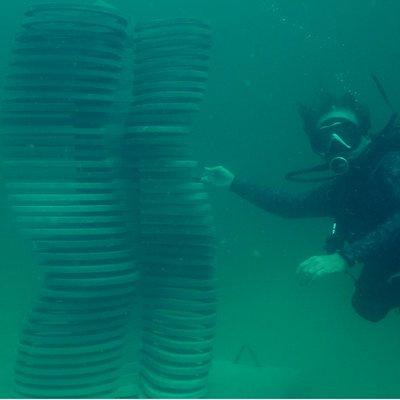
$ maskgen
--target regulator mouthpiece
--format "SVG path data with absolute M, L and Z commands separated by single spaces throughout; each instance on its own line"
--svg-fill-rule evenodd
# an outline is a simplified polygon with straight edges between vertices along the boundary
M 341 156 L 336 156 L 338 157 L 334 157 L 329 163 L 329 166 L 332 172 L 333 172 L 337 175 L 342 175 L 348 172 L 349 168 L 349 161 L 345 158 Z

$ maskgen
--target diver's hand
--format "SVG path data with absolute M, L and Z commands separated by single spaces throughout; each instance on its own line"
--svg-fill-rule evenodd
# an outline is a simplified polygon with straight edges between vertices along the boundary
M 235 177 L 233 173 L 232 173 L 223 166 L 218 166 L 214 167 L 205 167 L 203 176 L 202 177 L 202 182 L 213 185 L 219 187 L 230 187 Z
M 300 283 L 304 285 L 310 283 L 314 280 L 329 274 L 337 273 L 341 272 L 345 272 L 349 266 L 346 260 L 338 253 L 335 253 L 330 255 L 316 256 L 312 257 L 301 263 L 297 269 L 297 273 L 300 279 Z

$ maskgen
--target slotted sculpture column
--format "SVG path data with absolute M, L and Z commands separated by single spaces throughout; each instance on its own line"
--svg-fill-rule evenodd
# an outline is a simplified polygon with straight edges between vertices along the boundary
M 113 8 L 88 2 L 45 4 L 33 7 L 26 14 L 22 29 L 17 39 L 2 106 L 2 138 L 4 174 L 9 199 L 19 228 L 34 245 L 42 278 L 42 285 L 22 332 L 16 368 L 16 391 L 21 397 L 107 397 L 114 391 L 121 363 L 128 311 L 137 287 L 138 272 L 134 261 L 121 184 L 115 176 L 114 155 L 110 153 L 109 139 L 117 95 L 121 85 L 121 74 L 126 46 L 126 21 Z
M 168 21 L 156 21 L 137 26 L 135 40 L 135 73 L 132 111 L 129 117 L 126 139 L 137 170 L 139 179 L 141 264 L 143 271 L 141 291 L 144 298 L 141 373 L 141 389 L 146 397 L 198 398 L 205 395 L 212 354 L 216 307 L 214 283 L 214 236 L 208 199 L 203 186 L 199 179 L 197 164 L 192 159 L 190 148 L 190 126 L 193 115 L 199 110 L 199 104 L 203 98 L 207 83 L 210 45 L 210 32 L 208 26 L 196 20 L 179 19 Z

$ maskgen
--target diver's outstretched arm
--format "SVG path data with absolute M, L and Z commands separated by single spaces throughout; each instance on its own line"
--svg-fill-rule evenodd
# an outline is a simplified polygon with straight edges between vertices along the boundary
M 331 201 L 330 196 L 332 183 L 330 182 L 315 189 L 301 194 L 297 194 L 289 193 L 283 190 L 266 187 L 252 183 L 244 179 L 235 176 L 232 172 L 221 166 L 206 168 L 202 181 L 220 187 L 230 188 L 233 192 L 255 205 L 271 213 L 287 218 L 316 217 L 331 216 Z

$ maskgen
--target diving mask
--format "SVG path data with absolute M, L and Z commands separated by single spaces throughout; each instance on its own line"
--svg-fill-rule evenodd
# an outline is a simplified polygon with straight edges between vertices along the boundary
M 334 109 L 321 117 L 318 121 L 315 131 L 310 137 L 311 145 L 314 151 L 328 161 L 331 170 L 338 174 L 342 174 L 348 171 L 349 164 L 349 159 L 351 155 L 359 146 L 362 140 L 362 135 L 359 126 L 358 120 L 354 113 L 348 110 L 342 109 Z

